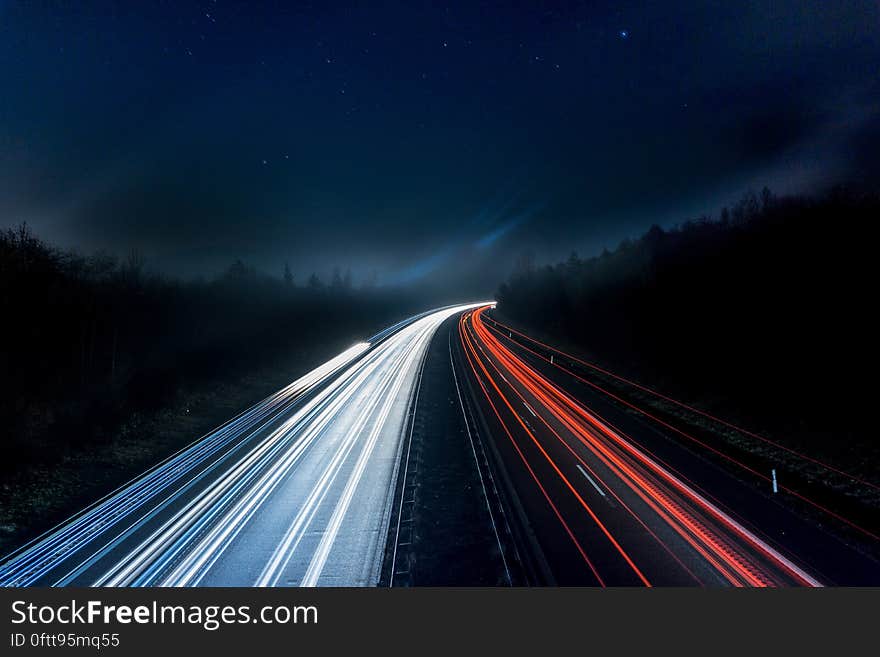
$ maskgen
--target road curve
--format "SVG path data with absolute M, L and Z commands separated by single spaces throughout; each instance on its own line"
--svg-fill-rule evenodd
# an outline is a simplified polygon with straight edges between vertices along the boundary
M 422 361 L 434 332 L 446 318 L 483 304 L 448 307 L 412 317 L 343 352 L 6 558 L 0 566 L 0 586 L 70 585 L 137 586 L 371 586 L 378 582 L 407 413 L 418 383 Z
M 672 465 L 645 448 L 643 444 L 578 401 L 521 356 L 491 322 L 484 321 L 485 307 L 463 314 L 459 326 L 466 373 L 494 438 L 500 467 L 511 484 L 536 552 L 550 570 L 553 584 L 601 585 L 820 586 L 820 580 L 793 556 L 765 538 L 691 482 Z

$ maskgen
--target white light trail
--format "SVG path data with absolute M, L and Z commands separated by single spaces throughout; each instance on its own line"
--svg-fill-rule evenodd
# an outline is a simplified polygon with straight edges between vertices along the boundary
M 410 394 L 432 337 L 443 320 L 480 304 L 449 307 L 412 317 L 343 352 L 22 549 L 0 567 L 0 586 L 82 583 L 111 586 L 191 586 L 210 584 L 273 586 L 284 582 L 312 586 L 326 583 L 349 585 L 376 583 L 384 540 L 388 510 Z

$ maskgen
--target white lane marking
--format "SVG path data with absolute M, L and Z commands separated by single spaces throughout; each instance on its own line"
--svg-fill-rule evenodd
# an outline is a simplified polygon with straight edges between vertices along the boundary
M 525 406 L 532 415 L 537 418 L 537 415 L 529 404 L 523 401 L 524 406 Z
M 604 497 L 606 497 L 606 495 L 603 490 L 602 490 L 588 473 L 582 468 L 580 464 L 575 464 L 578 469 L 596 490 L 598 493 Z

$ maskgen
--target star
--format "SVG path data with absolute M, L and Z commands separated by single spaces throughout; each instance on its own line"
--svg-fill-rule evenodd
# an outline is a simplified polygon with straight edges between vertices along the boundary
M 624 29 L 625 30 L 620 30 L 618 34 L 620 38 L 624 40 L 629 38 L 630 34 L 629 31 Z

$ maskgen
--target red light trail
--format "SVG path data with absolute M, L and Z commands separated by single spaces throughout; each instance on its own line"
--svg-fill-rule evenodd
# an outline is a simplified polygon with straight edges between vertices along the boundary
M 501 334 L 501 328 L 508 332 L 508 336 L 516 335 L 543 348 L 609 376 L 621 382 L 710 419 L 730 428 L 782 449 L 795 456 L 825 468 L 840 475 L 873 488 L 880 488 L 873 484 L 828 464 L 784 446 L 674 399 L 589 362 L 567 354 L 497 321 L 492 319 L 492 325 L 484 324 L 486 328 Z M 557 360 L 552 360 L 544 355 L 518 342 L 521 348 L 569 375 L 600 393 L 633 410 L 648 419 L 709 451 L 726 461 L 756 477 L 770 483 L 772 478 L 737 459 L 661 418 L 642 407 L 638 406 L 566 367 Z M 874 540 L 880 540 L 880 536 L 790 487 L 778 484 L 779 489 L 795 497 L 817 510 L 832 517 L 862 534 Z
M 681 401 L 675 399 L 649 387 L 615 373 L 594 363 L 560 350 L 493 319 L 493 325 L 545 349 L 590 369 L 610 377 L 619 382 L 634 388 L 733 430 L 781 450 L 841 476 L 879 491 L 880 486 L 858 476 L 838 468 L 821 460 L 796 450 Z M 554 360 L 551 364 L 575 376 L 576 374 Z M 539 357 L 550 362 L 550 359 L 527 347 L 522 347 Z M 585 383 L 591 383 L 579 377 Z
M 463 314 L 458 329 L 470 371 L 521 463 L 599 585 L 628 584 L 652 585 L 650 569 L 657 553 L 667 555 L 691 580 L 701 584 L 715 582 L 738 586 L 820 585 L 811 575 L 711 501 L 681 475 L 614 426 L 571 397 L 505 346 L 482 319 L 486 308 Z M 616 508 L 592 502 L 586 494 L 586 479 L 604 498 L 607 490 Z M 585 480 L 576 478 L 579 469 Z

